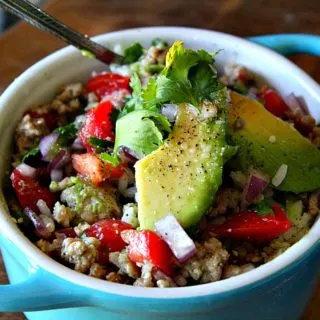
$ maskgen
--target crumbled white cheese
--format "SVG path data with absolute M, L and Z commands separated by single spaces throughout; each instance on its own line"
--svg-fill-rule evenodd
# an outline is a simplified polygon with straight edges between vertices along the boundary
M 64 227 L 69 227 L 70 223 L 74 216 L 74 214 L 69 208 L 57 201 L 54 206 L 53 213 L 53 217 L 55 221 L 56 221 Z
M 74 269 L 79 272 L 84 273 L 90 268 L 95 261 L 98 253 L 97 249 L 100 245 L 100 241 L 97 239 L 92 237 L 88 237 L 84 239 L 71 238 L 67 238 L 63 240 L 61 252 L 61 257 L 70 263 L 74 265 Z

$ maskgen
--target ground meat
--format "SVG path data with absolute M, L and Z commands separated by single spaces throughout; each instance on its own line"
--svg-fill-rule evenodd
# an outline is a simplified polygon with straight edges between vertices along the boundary
M 186 277 L 189 275 L 185 274 L 185 276 L 181 273 L 180 272 L 174 276 L 173 279 L 174 282 L 177 286 L 182 287 L 186 286 L 187 285 L 187 281 Z
M 239 275 L 246 272 L 253 270 L 255 268 L 253 264 L 246 264 L 244 265 L 239 266 L 237 265 L 228 265 L 224 268 L 223 273 L 223 279 L 224 279 Z
M 75 225 L 74 230 L 78 237 L 81 237 L 85 231 L 86 230 L 90 227 L 90 224 L 89 224 L 85 222 L 81 222 L 83 223 L 79 223 L 76 227 Z
M 42 251 L 47 254 L 51 253 L 51 252 L 56 250 L 60 250 L 62 246 L 62 239 L 55 239 L 51 242 L 48 241 L 43 239 L 41 239 L 36 242 L 37 247 Z
M 135 279 L 139 278 L 140 275 L 138 267 L 131 261 L 129 260 L 128 255 L 125 249 L 123 251 L 119 252 L 111 252 L 109 255 L 109 259 L 111 263 L 115 265 L 119 268 L 119 272 L 129 276 Z
M 201 244 L 196 243 L 197 251 L 197 255 L 188 261 L 183 267 L 183 272 L 189 277 L 201 283 L 207 283 L 216 281 L 220 279 L 222 274 L 222 270 L 224 265 L 227 261 L 229 256 L 228 252 L 223 248 L 221 242 L 213 237 Z
M 123 275 L 120 274 L 116 272 L 111 272 L 107 274 L 106 279 L 107 280 L 111 282 L 117 283 L 121 283 L 121 284 L 125 283 L 125 279 L 124 279 Z
M 231 260 L 233 264 L 241 265 L 244 264 L 248 263 L 259 264 L 263 262 L 262 249 L 254 246 L 254 245 L 246 241 L 241 241 L 243 242 L 236 243 L 231 247 L 230 247 L 229 251 L 231 254 L 230 260 Z
M 90 268 L 89 272 L 89 276 L 102 279 L 106 277 L 107 271 L 105 267 L 97 263 L 93 263 Z
M 92 237 L 88 237 L 84 239 L 74 238 L 67 238 L 63 240 L 61 253 L 61 257 L 68 262 L 74 265 L 74 269 L 79 272 L 84 273 L 89 270 L 89 269 L 95 261 L 98 253 L 97 250 L 101 242 L 97 239 Z
M 63 102 L 67 102 L 75 98 L 76 98 L 80 97 L 83 91 L 83 84 L 81 83 L 74 83 L 61 87 L 60 91 L 56 98 L 56 99 L 61 101 Z
M 230 176 L 232 180 L 236 187 L 237 187 L 242 190 L 246 187 L 248 179 L 248 175 L 240 171 L 231 171 Z
M 168 276 L 161 271 L 159 270 L 155 270 L 152 264 L 148 263 L 144 263 L 141 269 L 141 275 L 133 284 L 134 286 L 147 287 L 155 287 L 163 288 L 176 287 L 176 283 Z
M 141 276 L 135 281 L 133 285 L 135 286 L 144 287 L 152 287 L 154 286 L 152 272 L 153 268 L 152 264 L 148 263 L 146 263 L 142 266 L 141 271 Z
M 161 271 L 160 270 L 156 270 L 153 274 L 153 276 L 156 281 L 156 283 L 157 287 L 164 288 L 172 287 L 176 287 L 177 286 L 173 279 L 168 276 Z
M 217 193 L 216 199 L 213 206 L 209 209 L 208 216 L 212 217 L 225 214 L 229 209 L 235 212 L 239 211 L 241 207 L 242 197 L 243 199 L 242 192 L 243 191 L 233 188 L 220 188 L 218 192 Z
M 81 108 L 81 104 L 79 99 L 82 94 L 83 90 L 83 85 L 80 83 L 75 83 L 71 84 L 61 88 L 60 91 L 54 100 L 51 105 L 51 109 L 55 111 L 59 114 L 62 115 L 76 111 Z
M 62 204 L 58 201 L 57 201 L 54 206 L 53 213 L 53 217 L 55 221 L 56 221 L 64 227 L 69 227 L 70 223 L 74 216 L 74 213 L 67 207 Z
M 20 156 L 24 154 L 35 146 L 39 141 L 41 137 L 49 133 L 49 129 L 47 127 L 45 120 L 42 118 L 33 118 L 27 113 L 22 119 L 16 130 L 16 135 L 15 139 L 18 153 Z
M 308 211 L 311 215 L 315 216 L 316 215 L 320 212 L 319 204 L 320 196 L 320 191 L 316 191 L 312 193 L 309 199 L 309 203 L 308 204 L 309 206 Z
M 302 238 L 309 230 L 311 225 L 313 221 L 313 216 L 308 213 L 303 213 L 301 217 L 295 221 L 294 221 L 293 225 L 286 233 L 279 237 L 275 239 L 267 246 L 263 248 L 262 255 L 264 259 L 264 262 L 268 262 L 281 254 L 287 249 Z
M 291 110 L 286 112 L 286 116 L 287 116 L 289 120 L 296 128 L 299 132 L 308 138 L 309 138 L 312 143 L 318 146 L 319 144 L 320 131 L 318 127 L 316 126 L 316 122 L 314 118 L 310 115 L 303 115 L 299 109 L 295 109 L 297 110 Z

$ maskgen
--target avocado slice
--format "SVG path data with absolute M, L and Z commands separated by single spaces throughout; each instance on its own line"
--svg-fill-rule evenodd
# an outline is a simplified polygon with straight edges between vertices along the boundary
M 223 108 L 217 108 L 212 102 L 206 102 L 201 104 L 201 112 L 189 104 L 180 104 L 175 125 L 170 135 L 161 147 L 137 162 L 135 166 L 136 172 L 137 199 L 138 205 L 138 217 L 141 229 L 154 229 L 154 223 L 169 213 L 173 213 L 185 229 L 196 223 L 207 210 L 213 201 L 215 194 L 222 182 L 222 172 L 224 159 L 225 141 L 225 113 Z
M 230 145 L 239 146 L 237 154 L 229 163 L 232 167 L 246 171 L 251 167 L 262 171 L 272 177 L 274 176 L 281 165 L 284 164 L 288 166 L 287 173 L 282 183 L 276 188 L 283 191 L 298 193 L 311 191 L 320 188 L 320 151 L 307 139 L 288 123 L 276 117 L 265 109 L 264 106 L 257 101 L 241 95 L 234 92 L 230 92 L 231 103 L 228 110 L 227 140 Z

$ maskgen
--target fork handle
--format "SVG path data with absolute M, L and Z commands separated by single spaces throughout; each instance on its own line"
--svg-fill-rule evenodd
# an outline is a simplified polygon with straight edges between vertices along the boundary
M 90 40 L 88 36 L 84 36 L 80 33 L 67 26 L 50 15 L 28 1 L 22 0 L 0 0 L 0 6 L 21 18 L 31 24 L 43 30 L 48 32 L 62 40 L 78 48 L 78 49 L 87 51 L 91 53 L 99 60 L 105 63 L 109 63 L 121 58 L 120 56 L 111 51 L 99 44 Z

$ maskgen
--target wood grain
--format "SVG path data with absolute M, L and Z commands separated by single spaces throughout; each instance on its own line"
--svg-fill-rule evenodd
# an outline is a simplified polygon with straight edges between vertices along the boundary
M 187 0 L 70 0 L 50 0 L 46 6 L 47 10 L 55 16 L 81 32 L 91 35 L 127 28 L 143 26 L 164 25 L 187 26 L 212 29 L 241 36 L 246 36 L 275 33 L 311 33 L 320 34 L 320 0 L 205 0 L 201 1 Z M 22 23 L 7 31 L 0 39 L 0 92 L 23 71 L 41 58 L 65 45 L 62 42 L 28 25 Z M 290 58 L 320 83 L 320 58 L 301 55 L 295 55 Z M 315 320 L 320 319 L 320 284 L 316 293 L 304 315 L 303 320 Z M 4 313 L 0 315 L 0 320 L 21 320 L 26 318 L 21 314 L 14 314 Z M 0 282 L 5 283 L 5 273 L 0 260 Z

